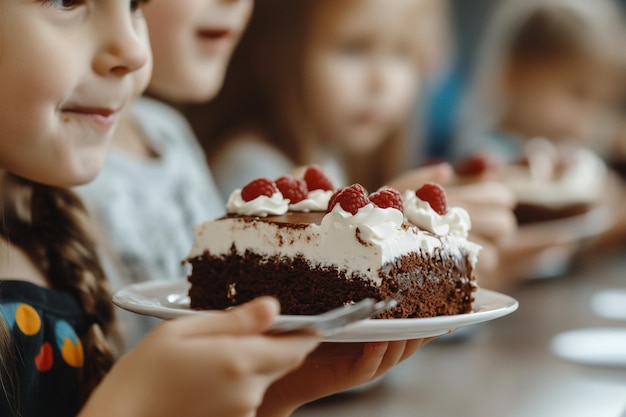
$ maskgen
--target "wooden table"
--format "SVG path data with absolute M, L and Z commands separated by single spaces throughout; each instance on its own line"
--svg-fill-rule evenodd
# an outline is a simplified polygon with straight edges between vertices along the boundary
M 335 396 L 307 405 L 295 413 L 295 417 L 357 416 L 362 417 L 554 417 L 626 417 L 626 369 L 590 366 L 566 362 L 554 356 L 550 350 L 550 340 L 560 332 L 581 327 L 602 326 L 626 326 L 626 322 L 617 322 L 596 317 L 591 310 L 590 301 L 595 292 L 602 289 L 626 286 L 626 252 L 601 258 L 588 259 L 576 266 L 565 277 L 540 281 L 530 281 L 507 292 L 520 301 L 520 310 L 507 317 L 469 328 L 454 335 L 442 337 L 423 348 L 412 357 L 392 370 L 385 378 L 365 390 Z

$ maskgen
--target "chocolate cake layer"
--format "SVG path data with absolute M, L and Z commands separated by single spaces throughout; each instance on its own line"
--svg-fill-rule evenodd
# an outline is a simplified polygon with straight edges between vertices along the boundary
M 190 297 L 192 301 L 191 307 L 195 309 L 223 309 L 244 303 L 262 295 L 274 296 L 281 302 L 281 314 L 296 315 L 307 315 L 318 314 L 343 305 L 348 301 L 357 302 L 369 296 L 379 300 L 400 295 L 403 299 L 398 307 L 382 314 L 377 318 L 405 318 L 428 317 L 466 313 L 472 311 L 473 273 L 466 256 L 454 259 L 441 251 L 435 251 L 433 255 L 426 258 L 416 252 L 400 257 L 393 263 L 385 264 L 379 272 L 383 284 L 375 286 L 368 281 L 355 276 L 348 276 L 337 268 L 313 266 L 302 256 L 290 258 L 276 256 L 266 257 L 247 251 L 242 256 L 233 247 L 230 253 L 223 256 L 212 256 L 207 253 L 189 260 L 192 266 Z
M 519 224 L 523 224 L 547 221 L 557 220 L 586 213 L 590 210 L 592 204 L 585 203 L 572 204 L 564 207 L 554 208 L 523 203 L 519 203 L 514 210 L 515 215 Z

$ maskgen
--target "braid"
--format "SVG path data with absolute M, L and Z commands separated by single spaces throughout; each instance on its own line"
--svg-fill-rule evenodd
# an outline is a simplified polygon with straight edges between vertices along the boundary
M 81 400 L 84 401 L 100 381 L 113 364 L 114 357 L 106 338 L 114 335 L 114 313 L 103 269 L 97 254 L 96 243 L 87 229 L 87 216 L 83 205 L 77 195 L 66 189 L 39 184 L 6 173 L 1 189 L 5 191 L 4 222 L 1 232 L 3 237 L 22 249 L 42 271 L 52 288 L 69 291 L 77 298 L 85 314 L 99 318 L 89 328 L 83 340 L 85 357 L 81 378 Z
M 0 315 L 0 396 L 4 397 L 8 406 L 8 411 L 10 416 L 18 416 L 17 410 L 19 402 L 19 392 L 17 389 L 17 370 L 15 366 L 16 360 L 15 352 L 13 348 L 11 336 L 8 327 Z

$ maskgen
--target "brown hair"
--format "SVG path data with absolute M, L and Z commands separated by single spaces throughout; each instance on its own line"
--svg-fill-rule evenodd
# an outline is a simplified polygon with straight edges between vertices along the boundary
M 185 110 L 210 162 L 225 145 L 228 138 L 242 130 L 251 128 L 259 130 L 269 143 L 284 153 L 297 165 L 306 165 L 320 161 L 313 160 L 320 139 L 314 136 L 313 129 L 304 109 L 304 56 L 307 40 L 311 29 L 310 22 L 314 12 L 323 2 L 319 0 L 265 0 L 256 3 L 249 26 L 234 54 L 221 91 L 216 98 L 207 104 L 188 106 Z M 390 134 L 379 147 L 368 154 L 352 158 L 345 156 L 349 182 L 360 182 L 371 189 L 379 186 L 406 168 L 403 162 L 406 156 L 407 136 L 403 126 Z
M 51 288 L 68 291 L 76 297 L 86 315 L 94 318 L 83 340 L 85 359 L 79 383 L 81 388 L 80 401 L 84 402 L 112 365 L 114 360 L 113 352 L 107 341 L 107 336 L 115 337 L 114 326 L 114 313 L 103 269 L 98 258 L 95 241 L 88 230 L 85 208 L 79 198 L 70 190 L 36 183 L 5 172 L 0 179 L 0 188 L 3 194 L 3 220 L 0 226 L 0 236 L 26 253 L 33 263 L 45 276 Z M 0 335 L 2 354 L 7 350 L 5 333 Z
M 553 2 L 540 5 L 530 12 L 513 33 L 508 54 L 513 63 L 536 63 L 562 61 L 573 59 L 585 59 L 593 57 L 620 61 L 624 64 L 624 59 L 619 40 L 624 38 L 623 24 L 620 11 L 615 4 L 610 1 L 596 4 L 587 8 L 578 7 L 572 2 Z
M 11 341 L 11 336 L 8 327 L 0 314 L 0 384 L 1 394 L 6 401 L 10 415 L 14 416 L 18 415 L 17 411 L 19 402 L 19 392 L 17 388 L 17 371 L 14 365 L 16 362 L 15 353 Z

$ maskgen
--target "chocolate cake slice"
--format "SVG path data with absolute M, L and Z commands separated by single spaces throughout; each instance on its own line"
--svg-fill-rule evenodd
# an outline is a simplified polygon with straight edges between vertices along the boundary
M 236 190 L 229 201 L 229 216 L 197 225 L 195 244 L 187 260 L 193 268 L 189 277 L 191 305 L 193 309 L 222 309 L 241 304 L 261 295 L 272 295 L 281 302 L 281 314 L 298 315 L 316 314 L 370 297 L 380 300 L 399 297 L 403 301 L 395 308 L 381 314 L 378 318 L 409 318 L 459 314 L 472 311 L 473 292 L 476 288 L 474 272 L 479 247 L 466 239 L 469 219 L 463 209 L 450 209 L 441 214 L 434 211 L 427 201 L 420 200 L 414 192 L 407 192 L 403 198 L 395 191 L 401 206 L 385 207 L 385 198 L 367 197 L 360 186 L 352 186 L 335 193 L 329 211 L 296 212 L 291 209 L 294 205 L 277 190 L 269 195 L 248 196 L 249 201 L 241 197 L 246 191 Z M 314 190 L 305 199 L 322 199 L 326 208 L 333 191 Z M 299 206 L 321 206 L 316 204 L 299 201 Z

